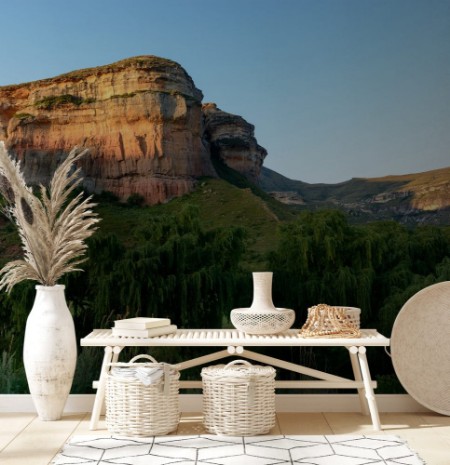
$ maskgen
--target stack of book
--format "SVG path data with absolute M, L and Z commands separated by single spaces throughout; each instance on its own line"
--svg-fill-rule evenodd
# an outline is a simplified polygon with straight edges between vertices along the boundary
M 136 317 L 127 319 L 115 320 L 112 332 L 114 336 L 146 338 L 170 334 L 176 332 L 178 326 L 171 324 L 170 319 L 166 318 Z

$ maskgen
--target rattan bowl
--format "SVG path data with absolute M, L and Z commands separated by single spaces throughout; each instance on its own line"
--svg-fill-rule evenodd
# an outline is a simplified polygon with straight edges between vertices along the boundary
M 232 310 L 230 315 L 231 321 L 235 328 L 248 334 L 263 335 L 276 334 L 288 330 L 293 324 L 295 320 L 295 313 L 293 309 L 278 308 L 274 308 L 274 310 L 258 310 L 247 308 L 238 308 Z
M 360 337 L 360 309 L 355 307 L 331 306 L 324 304 L 319 304 L 308 309 L 308 316 L 306 322 L 301 328 L 300 335 L 304 337 L 317 337 L 321 336 L 336 337 Z
M 356 307 L 334 306 L 331 308 L 343 310 L 345 317 L 347 321 L 355 326 L 355 328 L 360 329 L 360 319 L 361 309 Z M 324 326 L 320 329 L 325 330 L 332 329 L 331 323 L 325 318 L 323 322 Z M 308 317 L 310 312 L 311 309 L 308 309 Z
M 333 308 L 340 309 L 344 310 L 345 317 L 348 321 L 348 322 L 353 324 L 357 329 L 360 329 L 360 321 L 361 309 L 356 307 L 337 306 L 333 306 Z

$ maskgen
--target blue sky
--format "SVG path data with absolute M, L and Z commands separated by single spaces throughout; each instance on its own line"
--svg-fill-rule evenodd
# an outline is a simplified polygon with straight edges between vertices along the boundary
M 204 94 L 204 102 L 214 102 L 223 110 L 240 115 L 256 126 L 257 141 L 269 151 L 264 165 L 290 178 L 311 182 L 339 182 L 355 177 L 369 177 L 425 171 L 450 165 L 450 0 L 128 0 L 79 0 L 75 2 L 56 0 L 24 0 L 17 2 L 2 0 L 0 4 L 0 86 L 46 78 L 80 68 L 98 66 L 136 55 L 149 54 L 172 59 L 184 67 Z

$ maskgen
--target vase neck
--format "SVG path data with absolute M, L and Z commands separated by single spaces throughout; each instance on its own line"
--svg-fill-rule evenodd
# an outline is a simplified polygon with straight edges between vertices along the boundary
M 273 272 L 263 272 L 261 273 L 253 273 L 253 301 L 251 307 L 253 309 L 273 309 L 274 307 L 272 299 L 272 282 Z
M 35 288 L 37 291 L 44 290 L 42 291 L 53 292 L 64 291 L 65 289 L 65 285 L 60 284 L 56 284 L 52 286 L 42 285 L 36 285 Z
M 43 312 L 52 311 L 59 312 L 63 312 L 68 311 L 67 303 L 66 302 L 64 289 L 66 289 L 64 285 L 47 286 L 37 285 L 36 288 L 36 294 L 34 303 L 32 311 Z

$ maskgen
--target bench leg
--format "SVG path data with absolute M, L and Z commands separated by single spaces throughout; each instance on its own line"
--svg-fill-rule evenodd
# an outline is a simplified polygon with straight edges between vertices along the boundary
M 373 389 L 371 385 L 371 378 L 366 355 L 366 347 L 359 347 L 358 353 L 358 357 L 362 376 L 365 388 L 365 393 L 367 400 L 374 429 L 377 431 L 381 431 L 381 427 L 378 410 Z
M 358 347 L 353 346 L 348 348 L 350 356 L 351 363 L 354 375 L 355 381 L 361 381 L 363 380 L 361 372 L 360 364 L 358 360 Z M 365 388 L 357 388 L 358 393 L 361 407 L 361 412 L 365 415 L 369 415 L 368 403 L 365 394 Z
M 90 423 L 90 430 L 96 430 L 98 426 L 98 422 L 100 417 L 104 401 L 105 396 L 106 376 L 109 368 L 109 364 L 117 362 L 122 347 L 114 347 L 107 346 L 104 350 L 104 356 L 101 368 L 99 381 L 92 411 Z

